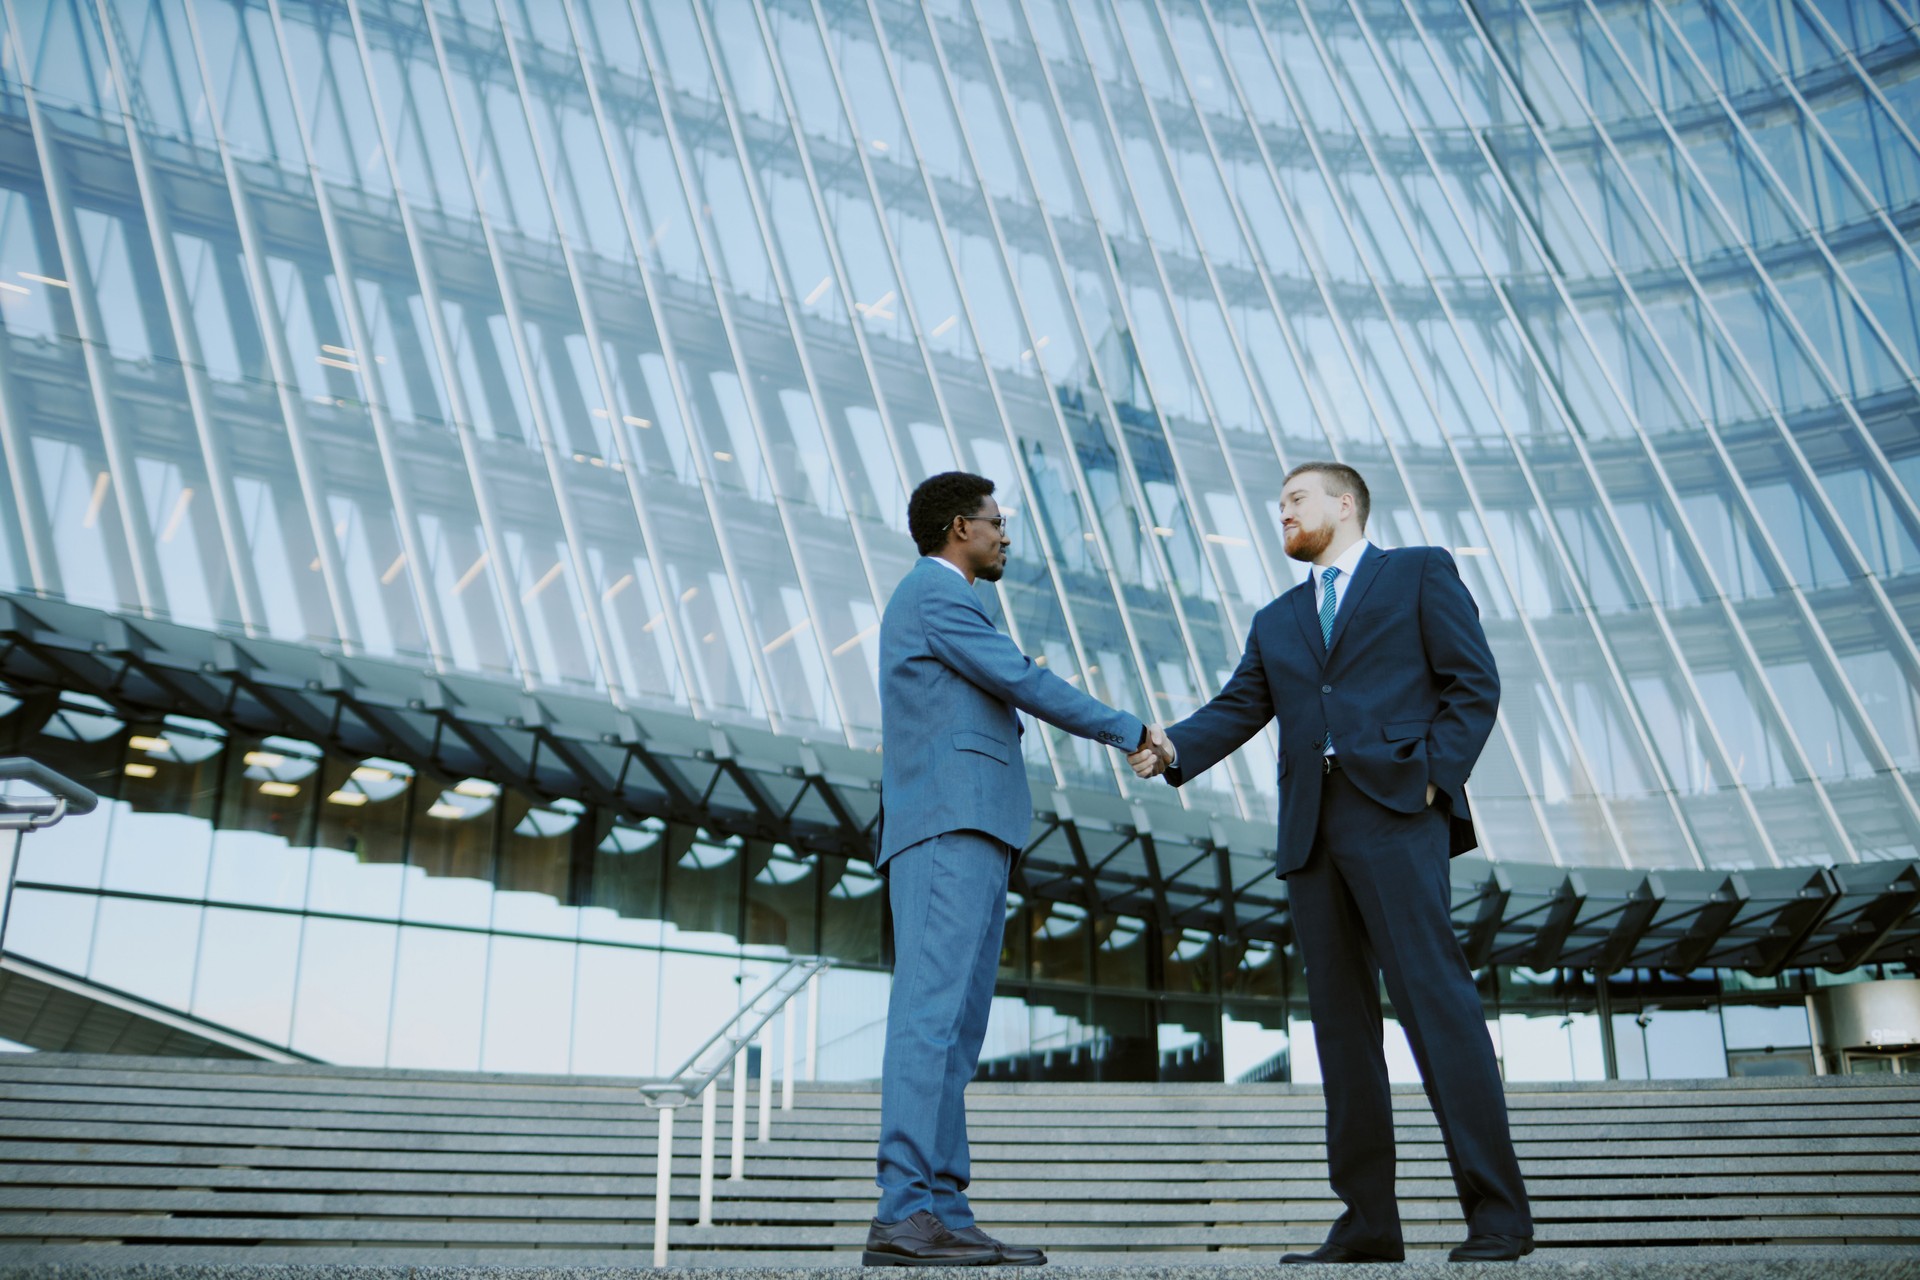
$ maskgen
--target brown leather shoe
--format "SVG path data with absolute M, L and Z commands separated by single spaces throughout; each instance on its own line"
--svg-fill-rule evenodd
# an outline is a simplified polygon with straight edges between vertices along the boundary
M 1046 1254 L 1040 1248 L 1021 1246 L 1010 1246 L 987 1235 L 977 1225 L 951 1230 L 956 1237 L 967 1242 L 990 1247 L 997 1251 L 996 1265 L 1011 1266 L 1044 1266 L 1048 1261 Z
M 965 1240 L 950 1230 L 930 1211 L 922 1210 L 897 1223 L 872 1222 L 862 1260 L 864 1266 L 976 1266 L 993 1265 L 1001 1260 L 999 1252 L 993 1245 Z

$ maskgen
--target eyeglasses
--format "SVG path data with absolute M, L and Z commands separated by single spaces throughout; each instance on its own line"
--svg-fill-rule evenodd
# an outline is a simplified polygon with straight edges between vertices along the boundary
M 1005 533 L 1011 517 L 1005 514 L 990 517 L 976 516 L 960 516 L 956 518 L 962 520 L 987 522 L 995 525 L 1000 532 Z

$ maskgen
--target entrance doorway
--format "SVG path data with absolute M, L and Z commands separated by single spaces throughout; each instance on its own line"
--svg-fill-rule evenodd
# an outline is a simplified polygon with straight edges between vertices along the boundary
M 1847 1049 L 1842 1052 L 1842 1074 L 1909 1074 L 1920 1075 L 1920 1049 L 1901 1050 Z

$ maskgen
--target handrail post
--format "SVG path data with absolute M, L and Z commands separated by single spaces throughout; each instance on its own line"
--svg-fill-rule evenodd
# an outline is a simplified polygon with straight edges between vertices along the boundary
M 739 1182 L 744 1181 L 745 1142 L 747 1123 L 747 1079 L 748 1045 L 744 1040 L 738 1045 L 734 1065 L 734 1081 L 732 1127 L 730 1137 L 730 1181 Z
M 770 1024 L 759 1031 L 758 1042 L 760 1051 L 759 1104 L 757 1138 L 761 1144 L 771 1143 L 771 1101 L 772 1095 L 771 1054 Z
M 652 1266 L 663 1269 L 667 1264 L 674 1106 L 660 1106 L 659 1145 L 656 1175 L 655 1217 Z
M 702 1127 L 700 1148 L 699 1211 L 698 1225 L 705 1227 L 712 1225 L 712 1214 L 717 1118 L 717 1081 L 709 1081 L 701 1096 L 702 1106 Z
M 807 1078 L 809 1082 L 817 1080 L 817 1065 L 820 1025 L 820 974 L 817 970 L 808 980 L 808 994 L 807 1007 L 808 1019 L 807 1042 Z
M 782 1094 L 781 1111 L 791 1111 L 793 1107 L 795 1058 L 795 1039 L 797 1027 L 797 1008 L 790 998 L 785 1004 L 784 1026 L 782 1035 L 783 1061 L 781 1084 Z
M 7 867 L 4 895 L 0 900 L 0 952 L 4 951 L 6 932 L 11 920 L 14 886 L 24 849 L 24 831 L 14 831 L 12 835 L 12 848 Z
M 790 961 L 753 1000 L 747 1002 L 667 1080 L 649 1080 L 639 1086 L 649 1105 L 662 1109 L 662 1148 L 659 1167 L 663 1187 L 659 1192 L 656 1257 L 665 1258 L 671 1150 L 671 1110 L 700 1098 L 702 1113 L 700 1152 L 700 1198 L 698 1226 L 711 1226 L 721 1077 L 730 1066 L 733 1074 L 732 1128 L 730 1138 L 730 1182 L 744 1182 L 750 1059 L 756 1042 L 762 1062 L 759 1117 L 761 1143 L 771 1142 L 771 1066 L 772 1022 L 786 1009 L 786 1084 L 782 1095 L 790 1109 L 792 1092 L 795 1012 L 790 1006 L 803 985 L 832 962 L 817 957 L 802 961 Z M 708 1052 L 726 1046 L 716 1061 Z

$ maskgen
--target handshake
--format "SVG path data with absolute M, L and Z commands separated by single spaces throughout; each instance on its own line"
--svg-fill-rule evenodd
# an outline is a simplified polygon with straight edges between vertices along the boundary
M 1175 762 L 1175 750 L 1163 727 L 1154 725 L 1148 727 L 1139 747 L 1128 756 L 1128 760 L 1137 776 L 1142 779 L 1150 779 L 1162 775 Z

